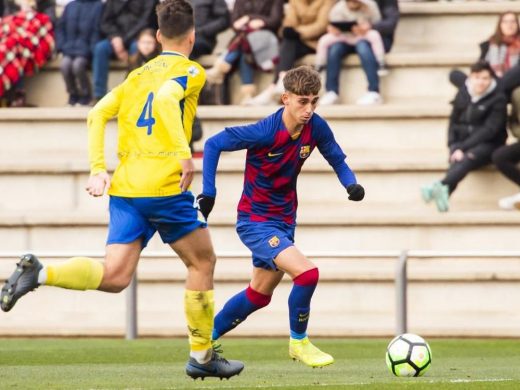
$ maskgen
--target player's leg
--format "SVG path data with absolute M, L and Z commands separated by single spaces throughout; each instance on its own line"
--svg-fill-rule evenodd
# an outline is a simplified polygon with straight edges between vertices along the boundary
M 120 292 L 129 284 L 138 262 L 141 249 L 141 240 L 128 244 L 122 244 L 108 245 L 106 249 L 105 263 L 86 257 L 73 257 L 61 263 L 44 266 L 34 254 L 27 254 L 22 256 L 14 272 L 5 283 L 1 293 L 1 307 L 3 311 L 9 311 L 22 296 L 42 285 L 52 286 L 75 290 L 98 290 L 110 292 Z
M 243 322 L 252 313 L 268 305 L 271 299 L 274 290 L 281 280 L 283 276 L 283 272 L 270 269 L 266 269 L 254 267 L 252 280 L 249 286 L 228 300 L 221 311 L 216 316 L 213 330 L 212 339 L 216 340 Z
M 291 357 L 313 367 L 324 366 L 335 362 L 332 356 L 321 351 L 310 342 L 307 336 L 307 328 L 310 315 L 310 305 L 312 297 L 318 282 L 319 276 L 318 268 L 309 260 L 294 246 L 290 246 L 279 253 L 275 260 L 276 265 L 293 279 L 293 287 L 288 299 L 289 308 L 290 330 L 291 335 L 290 339 L 289 352 Z
M 213 350 L 211 342 L 211 333 L 213 326 L 214 308 L 213 275 L 216 258 L 211 241 L 208 229 L 198 227 L 169 245 L 180 257 L 186 266 L 188 271 L 185 294 L 185 313 L 189 331 L 190 357 L 186 367 L 187 374 L 193 378 L 213 376 L 214 377 L 227 378 L 239 374 L 244 368 L 243 363 L 236 361 L 223 359 Z

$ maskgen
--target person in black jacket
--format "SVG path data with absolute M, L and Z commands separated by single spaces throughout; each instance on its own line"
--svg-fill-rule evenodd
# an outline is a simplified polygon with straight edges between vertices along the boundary
M 136 53 L 136 38 L 143 29 L 147 28 L 152 14 L 154 11 L 155 0 L 107 0 L 101 22 L 101 32 L 106 38 L 97 43 L 95 47 L 93 62 L 94 94 L 95 100 L 99 100 L 106 94 L 109 68 L 109 61 L 111 57 L 115 55 L 118 59 L 126 63 L 130 54 Z
M 196 59 L 203 55 L 211 54 L 216 46 L 216 38 L 219 33 L 230 27 L 230 14 L 225 0 L 192 0 L 191 2 L 194 9 L 195 25 L 196 36 L 193 50 L 190 56 L 191 59 Z
M 446 212 L 449 208 L 449 197 L 456 188 L 458 184 L 469 172 L 482 167 L 490 163 L 493 152 L 506 142 L 507 134 L 506 128 L 507 104 L 506 97 L 498 90 L 492 67 L 486 62 L 480 61 L 471 67 L 470 74 L 464 86 L 460 88 L 452 103 L 453 107 L 450 119 L 448 133 L 448 143 L 450 154 L 449 160 L 450 164 L 446 175 L 441 181 L 422 187 L 422 195 L 425 202 L 435 201 L 437 207 L 440 212 Z
M 88 105 L 92 97 L 90 81 L 87 70 L 94 48 L 100 37 L 99 25 L 103 8 L 103 3 L 99 0 L 76 0 L 67 4 L 62 15 L 57 24 L 56 33 L 56 39 L 57 51 L 63 54 L 61 65 L 61 70 L 69 96 L 68 105 L 73 106 L 77 104 L 84 105 Z

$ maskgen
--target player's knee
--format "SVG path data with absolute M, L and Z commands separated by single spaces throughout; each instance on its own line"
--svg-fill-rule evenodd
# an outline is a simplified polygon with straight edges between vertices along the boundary
M 318 283 L 319 279 L 319 271 L 317 267 L 306 271 L 300 274 L 293 279 L 293 282 L 297 285 L 306 286 L 311 285 L 315 285 Z
M 265 307 L 266 306 L 270 303 L 272 296 L 272 295 L 263 294 L 251 288 L 251 286 L 247 286 L 249 287 L 246 290 L 246 295 L 249 301 L 259 308 Z
M 101 285 L 101 289 L 104 291 L 114 293 L 118 293 L 124 290 L 130 283 L 132 279 L 132 275 L 129 276 L 116 273 L 116 272 L 105 271 Z

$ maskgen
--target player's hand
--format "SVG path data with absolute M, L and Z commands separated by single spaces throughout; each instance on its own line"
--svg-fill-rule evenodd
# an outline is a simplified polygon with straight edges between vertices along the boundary
M 110 177 L 107 172 L 101 172 L 97 174 L 90 176 L 87 183 L 86 190 L 91 196 L 97 197 L 101 196 L 106 192 L 104 191 L 110 187 Z
M 285 27 L 282 31 L 282 36 L 287 39 L 299 39 L 300 35 L 300 33 L 292 27 Z
M 205 219 L 207 220 L 209 215 L 211 212 L 214 206 L 215 201 L 215 197 L 207 196 L 209 195 L 199 194 L 196 199 L 198 208 L 201 212 Z
M 359 184 L 351 184 L 347 187 L 347 191 L 349 195 L 348 199 L 354 201 L 360 201 L 364 198 L 365 194 L 365 191 L 363 187 Z
M 182 191 L 183 192 L 187 191 L 191 184 L 194 176 L 195 167 L 193 161 L 190 157 L 190 159 L 185 159 L 179 160 L 182 168 L 182 173 L 180 182 L 180 186 Z

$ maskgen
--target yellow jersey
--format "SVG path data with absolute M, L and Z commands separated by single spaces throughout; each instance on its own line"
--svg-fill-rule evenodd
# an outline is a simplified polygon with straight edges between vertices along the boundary
M 108 194 L 126 197 L 155 197 L 175 195 L 181 193 L 179 184 L 182 171 L 179 159 L 191 159 L 190 143 L 192 132 L 192 128 L 200 92 L 205 82 L 205 71 L 200 65 L 178 52 L 164 51 L 162 54 L 129 74 L 126 80 L 101 99 L 89 113 L 88 118 L 89 157 L 91 176 L 106 170 L 104 148 L 105 128 L 107 121 L 116 116 L 118 117 L 118 136 L 117 151 L 119 162 L 112 178 Z

